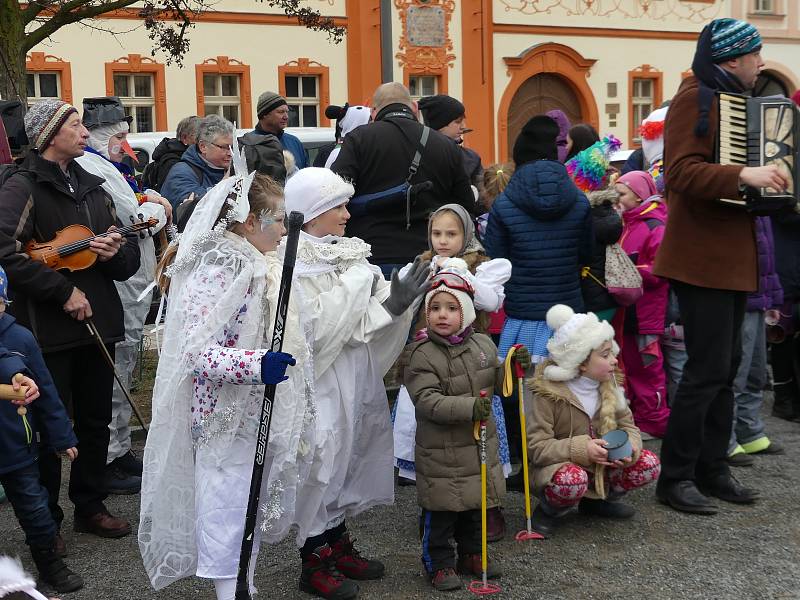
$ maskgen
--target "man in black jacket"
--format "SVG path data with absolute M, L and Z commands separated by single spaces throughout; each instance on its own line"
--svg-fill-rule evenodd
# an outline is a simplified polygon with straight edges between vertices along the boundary
M 175 138 L 163 138 L 153 151 L 152 162 L 147 165 L 142 176 L 142 189 L 151 188 L 159 192 L 167 176 L 169 171 L 181 158 L 186 149 L 197 142 L 199 126 L 202 119 L 197 116 L 191 116 L 183 119 L 178 124 Z
M 107 495 L 103 485 L 109 435 L 113 373 L 87 327 L 87 320 L 91 318 L 113 359 L 114 344 L 124 338 L 123 311 L 114 281 L 124 281 L 138 270 L 140 256 L 137 242 L 128 242 L 112 229 L 120 225 L 113 203 L 101 187 L 103 180 L 83 170 L 73 159 L 83 154 L 89 136 L 75 108 L 59 100 L 46 100 L 31 106 L 25 118 L 25 127 L 32 149 L 16 173 L 6 180 L 0 192 L 0 263 L 15 283 L 10 309 L 21 325 L 31 329 L 36 337 L 62 400 L 71 411 L 81 453 L 72 465 L 68 495 L 75 506 L 74 530 L 104 537 L 120 537 L 131 533 L 130 523 L 110 515 L 103 502 Z M 23 250 L 28 242 L 47 242 L 69 225 L 83 225 L 99 236 L 90 241 L 88 250 L 97 258 L 90 267 L 77 271 L 56 270 L 30 258 Z M 50 496 L 50 510 L 59 525 L 65 516 L 58 504 L 62 463 L 52 450 L 40 453 L 40 470 L 42 481 Z
M 418 120 L 416 103 L 412 101 L 407 88 L 398 82 L 380 85 L 372 97 L 373 123 L 358 128 L 345 137 L 339 156 L 330 169 L 354 184 L 355 194 L 348 208 L 353 215 L 347 224 L 346 235 L 360 238 L 372 245 L 372 261 L 388 275 L 394 267 L 400 268 L 428 247 L 427 221 L 430 213 L 447 203 L 458 203 L 474 213 L 475 199 L 464 169 L 461 151 L 449 138 L 429 129 L 425 148 L 420 148 L 424 127 Z M 410 199 L 402 192 L 384 195 L 380 194 L 398 187 L 407 180 L 412 159 L 418 150 L 421 155 L 419 168 L 408 182 L 415 186 L 423 184 L 428 188 L 415 193 L 413 187 Z M 379 196 L 359 205 L 359 196 Z

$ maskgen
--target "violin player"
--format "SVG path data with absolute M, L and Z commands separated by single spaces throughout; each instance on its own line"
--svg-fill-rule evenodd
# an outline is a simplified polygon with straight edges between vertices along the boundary
M 115 344 L 124 340 L 123 309 L 114 282 L 128 280 L 140 266 L 139 244 L 112 231 L 121 225 L 113 202 L 101 186 L 104 180 L 87 172 L 76 161 L 88 144 L 89 134 L 75 108 L 61 100 L 49 99 L 32 104 L 24 118 L 25 127 L 31 148 L 17 171 L 6 180 L 0 189 L 0 264 L 15 283 L 10 312 L 35 335 L 62 400 L 73 417 L 80 453 L 70 469 L 69 496 L 74 506 L 74 530 L 109 538 L 127 536 L 131 530 L 129 522 L 111 515 L 103 502 L 107 495 L 104 484 L 114 373 L 86 324 L 91 319 L 113 360 Z M 96 234 L 87 245 L 91 260 L 52 267 L 31 259 L 23 250 L 30 241 L 41 243 L 56 239 L 60 231 L 79 224 Z M 48 489 L 50 510 L 59 528 L 65 515 L 58 502 L 61 479 L 61 460 L 43 444 L 39 459 L 41 482 Z M 57 550 L 64 552 L 63 538 L 57 537 Z M 76 261 L 78 254 L 64 260 Z

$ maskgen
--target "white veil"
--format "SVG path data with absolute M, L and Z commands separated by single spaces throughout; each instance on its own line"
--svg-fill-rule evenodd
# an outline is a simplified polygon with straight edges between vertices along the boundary
M 195 362 L 234 318 L 241 320 L 240 336 L 235 347 L 250 350 L 268 347 L 265 324 L 272 313 L 268 303 L 276 297 L 281 268 L 275 257 L 268 259 L 242 237 L 226 230 L 232 221 L 242 222 L 249 213 L 248 191 L 255 174 L 234 176 L 217 184 L 198 203 L 181 237 L 174 263 L 167 269 L 170 285 L 159 363 L 153 395 L 153 414 L 145 449 L 138 539 L 143 562 L 153 587 L 158 590 L 181 578 L 196 574 L 197 558 L 195 499 L 195 448 L 202 443 L 212 445 L 220 456 L 238 434 L 256 437 L 264 386 L 222 385 L 218 391 L 214 412 L 193 428 L 192 409 Z M 265 536 L 269 541 L 286 534 L 292 523 L 295 491 L 308 469 L 303 467 L 303 451 L 311 446 L 313 408 L 303 368 L 289 369 L 290 380 L 278 385 L 262 493 Z M 296 355 L 302 365 L 304 345 L 289 335 L 285 350 Z M 215 225 L 226 202 L 231 206 L 228 216 Z M 241 311 L 249 293 L 251 310 Z

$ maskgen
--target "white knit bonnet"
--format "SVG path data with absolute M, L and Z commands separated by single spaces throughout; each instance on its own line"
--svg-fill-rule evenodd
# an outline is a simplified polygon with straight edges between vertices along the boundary
M 568 381 L 580 375 L 579 367 L 588 358 L 592 351 L 599 348 L 607 341 L 612 341 L 612 351 L 616 357 L 620 349 L 614 341 L 614 330 L 608 322 L 599 320 L 594 313 L 576 313 L 569 306 L 558 304 L 549 309 L 546 315 L 547 324 L 554 332 L 546 347 L 553 362 L 544 369 L 544 378 L 555 381 Z

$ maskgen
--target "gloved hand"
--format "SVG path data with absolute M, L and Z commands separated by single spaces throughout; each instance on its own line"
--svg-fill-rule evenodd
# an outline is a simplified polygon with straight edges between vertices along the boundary
M 417 257 L 408 273 L 400 280 L 397 269 L 393 269 L 391 280 L 389 297 L 383 303 L 384 308 L 392 315 L 398 316 L 405 312 L 417 298 L 428 290 L 430 284 L 428 280 L 430 273 L 429 264 Z
M 297 363 L 292 355 L 282 352 L 266 352 L 262 358 L 261 365 L 261 377 L 264 384 L 277 384 L 288 379 L 285 373 L 287 366 L 293 366 Z
M 532 363 L 531 356 L 529 351 L 524 345 L 520 345 L 514 352 L 513 359 L 519 364 L 522 369 L 527 371 L 531 367 Z
M 475 399 L 473 407 L 473 421 L 482 421 L 487 419 L 491 413 L 491 405 L 492 399 L 489 397 L 479 397 Z

